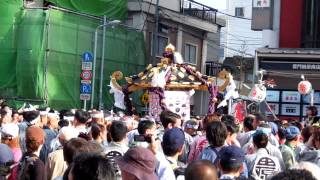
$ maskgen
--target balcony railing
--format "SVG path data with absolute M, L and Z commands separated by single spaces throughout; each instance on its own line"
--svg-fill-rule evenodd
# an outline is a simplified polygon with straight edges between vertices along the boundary
M 216 16 L 218 10 L 202 4 L 194 1 L 192 0 L 181 0 L 181 13 L 201 19 L 209 22 L 212 23 L 216 24 L 217 16 L 217 14 Z

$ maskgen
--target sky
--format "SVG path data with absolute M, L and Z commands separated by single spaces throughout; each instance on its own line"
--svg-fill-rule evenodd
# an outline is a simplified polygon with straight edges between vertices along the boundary
M 227 0 L 194 0 L 198 2 L 214 8 L 220 10 L 225 10 L 226 8 L 226 6 Z

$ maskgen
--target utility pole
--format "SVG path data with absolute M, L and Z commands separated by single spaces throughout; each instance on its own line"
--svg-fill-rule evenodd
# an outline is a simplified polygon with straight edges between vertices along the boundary
M 153 36 L 154 34 L 153 39 L 153 58 L 152 63 L 153 65 L 156 64 L 156 59 L 158 47 L 158 37 L 159 21 L 159 0 L 157 0 L 156 3 L 155 18 L 155 30 Z

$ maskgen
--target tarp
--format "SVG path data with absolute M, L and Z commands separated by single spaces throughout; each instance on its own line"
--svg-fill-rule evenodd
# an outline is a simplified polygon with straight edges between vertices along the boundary
M 27 99 L 30 103 L 45 104 L 57 109 L 72 108 L 81 108 L 80 93 L 81 56 L 84 51 L 93 52 L 94 38 L 94 33 L 96 28 L 100 22 L 86 17 L 51 9 L 49 10 L 21 10 L 21 4 L 16 1 L 5 1 L 8 5 L 12 5 L 12 7 L 5 6 L 2 1 L 0 4 L 0 14 L 6 10 L 5 16 L 0 16 L 0 21 L 3 25 L 0 29 L 0 76 L 0 96 L 7 98 Z M 146 65 L 145 45 L 144 40 L 143 33 L 134 31 L 130 31 L 122 28 L 114 28 L 107 27 L 104 66 L 103 95 L 103 100 L 108 109 L 112 106 L 113 98 L 109 93 L 108 86 L 111 73 L 118 70 L 122 71 L 126 75 L 134 74 L 144 69 Z M 96 108 L 98 104 L 98 95 L 100 75 L 102 32 L 99 30 L 98 52 L 97 56 L 95 98 L 94 104 Z M 134 99 L 138 99 L 138 94 L 135 94 Z
M 48 0 L 48 1 L 53 3 L 58 6 L 76 11 L 93 15 L 100 16 L 106 15 L 108 18 L 124 20 L 127 16 L 127 0 Z
M 16 92 L 16 77 L 15 70 L 17 51 L 17 45 L 16 41 L 17 35 L 16 30 L 17 32 L 17 24 L 19 23 L 22 4 L 22 0 L 2 0 L 0 3 L 0 63 L 0 67 L 2 67 L 0 71 L 0 89 L 2 96 L 14 96 Z

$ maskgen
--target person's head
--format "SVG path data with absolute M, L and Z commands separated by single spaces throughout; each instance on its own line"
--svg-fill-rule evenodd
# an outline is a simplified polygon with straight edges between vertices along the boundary
M 312 126 L 308 126 L 304 128 L 301 133 L 303 140 L 304 143 L 308 142 L 309 139 L 312 135 L 314 131 L 314 127 Z
M 213 121 L 208 124 L 206 130 L 206 137 L 210 145 L 211 145 L 214 147 L 220 147 L 224 145 L 227 137 L 228 133 L 226 125 L 222 122 L 218 121 Z
M 267 123 L 270 125 L 272 134 L 275 136 L 277 135 L 279 130 L 278 125 L 274 122 L 271 121 Z
M 245 133 L 246 132 L 248 132 L 254 130 L 253 121 L 254 123 L 254 116 L 246 116 L 244 119 L 243 125 Z
M 144 121 L 140 121 L 138 125 L 138 131 L 140 135 L 147 135 L 152 134 L 150 135 L 155 135 L 156 127 L 156 126 L 155 122 L 154 122 L 150 120 L 142 120 Z
M 313 146 L 317 149 L 319 150 L 320 148 L 320 128 L 318 127 L 316 127 L 315 129 L 314 127 L 314 131 L 312 136 L 313 140 Z
M 42 127 L 46 126 L 47 124 L 48 118 L 47 120 L 48 112 L 46 108 L 41 108 L 39 109 L 38 110 L 40 115 L 40 119 L 39 126 Z
M 216 167 L 213 165 L 211 161 L 205 160 L 196 160 L 198 161 L 194 161 L 188 165 L 185 171 L 185 180 L 217 180 L 218 178 Z
M 293 145 L 296 145 L 298 143 L 300 134 L 300 130 L 295 126 L 290 126 L 286 128 L 285 131 L 286 140 Z
M 12 111 L 8 111 L 4 109 L 0 109 L 0 120 L 1 124 L 11 123 L 10 122 L 12 121 L 11 112 Z
M 64 127 L 68 127 L 70 125 L 69 122 L 69 121 L 63 119 L 58 122 L 59 129 L 63 128 Z
M 113 121 L 110 127 L 110 136 L 111 134 L 112 141 L 116 142 L 120 142 L 124 140 L 126 137 L 128 130 L 126 124 L 121 121 Z
M 236 136 L 239 130 L 239 126 L 236 124 L 234 123 L 236 122 L 229 120 L 225 120 L 227 121 L 223 121 L 227 128 L 228 134 L 227 138 L 230 139 L 234 139 Z
M 104 124 L 104 113 L 100 111 L 93 111 L 91 114 L 92 122 L 95 123 L 100 124 Z
M 26 121 L 32 125 L 40 126 L 41 125 L 40 120 L 40 115 L 39 111 L 27 111 L 23 113 L 23 117 L 25 121 Z
M 75 125 L 85 125 L 88 121 L 90 118 L 90 114 L 88 112 L 81 110 L 77 110 L 75 113 L 74 117 L 74 121 Z
M 184 143 L 185 139 L 185 135 L 182 129 L 178 128 L 173 128 L 168 130 L 164 133 L 162 143 L 162 147 L 163 151 L 166 156 L 170 156 L 181 155 L 181 154 L 183 151 Z
M 12 113 L 12 122 L 15 123 L 19 123 L 21 121 L 21 117 L 20 113 L 16 110 L 13 110 Z
M 45 135 L 44 130 L 39 127 L 35 126 L 31 126 L 27 128 L 26 133 L 26 137 L 25 141 L 26 145 L 26 148 L 28 152 L 33 153 L 39 151 L 42 147 L 45 141 Z
M 87 179 L 94 180 L 116 180 L 116 170 L 111 161 L 111 160 L 108 159 L 96 154 L 88 153 L 83 153 L 76 156 L 76 157 L 73 164 L 71 169 L 70 170 L 68 178 L 70 180 L 89 180 Z
M 67 141 L 63 147 L 63 151 L 64 159 L 68 165 L 72 163 L 75 156 L 81 153 L 85 152 L 89 152 L 89 150 L 88 146 L 89 142 L 82 138 L 73 138 L 68 141 L 68 143 Z
M 95 123 L 91 125 L 91 131 L 90 129 L 91 135 L 94 140 L 101 141 L 105 140 L 107 136 L 106 133 L 107 131 L 105 126 L 101 124 L 97 124 Z
M 315 178 L 319 180 L 320 178 L 320 167 L 313 163 L 305 161 L 304 161 L 297 163 L 293 165 L 290 169 L 301 169 L 309 171 Z
M 262 148 L 266 148 L 266 147 L 268 143 L 268 132 L 266 132 L 262 130 L 256 130 L 256 131 L 253 135 L 253 142 L 254 146 L 258 149 Z
M 77 138 L 79 134 L 77 130 L 73 127 L 69 126 L 64 126 L 66 127 L 62 127 L 59 131 L 58 136 L 59 141 L 63 147 L 69 140 L 71 140 L 73 138 Z
M 184 131 L 190 135 L 190 136 L 194 136 L 197 135 L 197 131 L 199 126 L 197 121 L 195 120 L 189 120 L 185 122 Z
M 162 124 L 165 129 L 168 129 L 176 127 L 180 128 L 181 126 L 181 119 L 180 115 L 179 115 L 168 110 L 163 110 L 165 111 L 162 111 L 160 115 L 160 119 Z
M 255 117 L 253 122 L 253 126 L 255 130 L 260 124 L 265 122 L 266 120 L 266 118 L 263 114 L 259 113 L 255 113 L 254 116 Z
M 133 147 L 128 150 L 124 155 L 117 158 L 116 157 L 116 161 L 119 166 L 121 170 L 122 179 L 129 180 L 154 180 L 158 179 L 158 178 L 155 173 L 156 166 L 157 162 L 156 158 L 152 152 L 148 149 L 141 147 Z
M 307 113 L 306 111 L 307 116 L 317 116 L 318 112 L 317 107 L 313 106 L 308 106 L 307 109 Z
M 240 148 L 236 146 L 224 146 L 219 152 L 219 161 L 218 165 L 222 172 L 222 174 L 232 174 L 236 176 L 236 177 L 240 176 L 240 174 L 243 170 L 243 163 L 245 159 L 245 155 L 241 148 Z
M 11 123 L 7 123 L 9 124 L 4 124 L 1 129 L 1 142 L 8 145 L 11 148 L 18 148 L 20 147 L 19 142 L 19 128 L 17 124 Z
M 54 129 L 54 130 L 58 129 L 59 115 L 53 112 L 49 112 L 48 115 L 48 120 L 47 125 L 50 129 Z
M 309 171 L 302 169 L 290 169 L 285 171 L 284 171 L 277 174 L 270 179 L 272 180 L 316 180 L 316 179 Z

